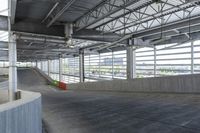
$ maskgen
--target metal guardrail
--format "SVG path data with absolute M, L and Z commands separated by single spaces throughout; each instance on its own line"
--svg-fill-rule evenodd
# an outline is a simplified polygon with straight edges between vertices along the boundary
M 6 81 L 0 82 L 0 90 L 8 90 L 9 83 L 8 80 Z

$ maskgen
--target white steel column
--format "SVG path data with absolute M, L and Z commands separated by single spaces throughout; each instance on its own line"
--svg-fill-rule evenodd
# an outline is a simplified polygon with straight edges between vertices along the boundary
M 43 71 L 43 61 L 41 60 L 40 62 L 41 66 L 41 70 Z
M 8 50 L 9 54 L 9 100 L 11 101 L 15 100 L 15 92 L 17 92 L 17 67 L 16 65 L 17 57 L 16 40 L 16 36 L 12 34 L 11 29 L 11 0 L 9 0 L 8 3 L 8 46 L 9 52 Z
M 192 41 L 191 44 L 191 74 L 195 73 L 194 72 L 194 41 Z
M 101 76 L 101 57 L 99 52 L 98 56 L 99 54 L 99 61 L 98 65 L 99 73 L 99 79 Z
M 36 68 L 38 68 L 38 61 L 36 60 L 35 64 L 36 62 Z
M 136 49 L 133 49 L 133 78 L 136 78 L 137 77 L 136 70 Z
M 131 46 L 128 46 L 127 49 L 127 79 L 132 79 L 137 77 L 136 72 L 136 56 L 135 51 L 136 49 Z
M 62 82 L 62 76 L 63 68 L 62 57 L 60 55 L 59 62 L 59 81 Z
M 12 35 L 10 35 L 12 36 L 8 38 L 10 38 L 9 41 L 9 100 L 11 101 L 15 100 L 15 92 L 17 92 L 17 68 L 16 64 L 17 58 L 17 54 L 16 50 L 17 52 L 16 45 L 16 39 L 15 41 L 16 37 Z
M 156 71 L 157 67 L 156 69 L 157 66 L 156 63 L 157 65 L 156 60 L 156 46 L 154 46 L 154 77 L 158 76 L 157 75 Z
M 129 45 L 132 43 L 131 41 L 133 40 L 127 40 L 129 41 L 128 44 L 129 44 L 127 47 L 127 79 L 133 79 L 134 78 L 133 73 L 133 69 L 134 69 L 133 65 L 135 65 L 135 62 L 133 62 L 133 47 Z
M 112 50 L 112 80 L 114 77 L 114 54 Z
M 50 73 L 51 69 L 50 71 L 51 65 L 51 60 L 48 60 L 48 67 L 47 65 L 48 69 L 48 76 L 50 76 Z
M 80 82 L 84 82 L 85 78 L 84 73 L 84 51 L 80 51 L 79 54 L 79 72 Z

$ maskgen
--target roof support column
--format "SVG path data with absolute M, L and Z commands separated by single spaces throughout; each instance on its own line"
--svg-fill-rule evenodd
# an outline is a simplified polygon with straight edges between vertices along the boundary
M 114 54 L 112 50 L 112 79 L 114 79 Z
M 51 66 L 50 68 L 51 62 L 51 60 L 48 60 L 48 67 L 47 65 L 48 69 L 48 76 L 50 76 L 50 73 L 51 69 L 50 71 Z
M 136 78 L 136 70 L 135 55 L 135 49 L 133 49 L 132 45 L 131 47 L 132 42 L 131 38 L 129 41 L 128 39 L 127 54 L 127 79 L 131 79 Z
M 157 61 L 156 56 L 156 46 L 154 46 L 154 77 L 158 76 L 157 75 L 156 70 L 157 72 L 157 66 L 156 59 Z
M 194 74 L 194 41 L 192 41 L 191 44 L 191 74 Z
M 38 68 L 38 61 L 36 59 L 36 68 Z
M 136 72 L 136 49 L 133 49 L 133 78 L 136 78 L 137 77 Z
M 41 70 L 44 71 L 43 68 L 43 61 L 41 59 Z
M 79 72 L 80 82 L 84 82 L 85 81 L 84 70 L 84 51 L 79 51 Z
M 17 63 L 16 65 L 17 58 L 17 54 L 16 50 L 17 52 L 16 45 L 16 39 L 15 35 L 10 35 L 9 44 L 9 100 L 11 101 L 15 100 L 15 94 L 17 91 L 17 65 L 16 67 Z
M 9 63 L 9 100 L 11 101 L 15 100 L 15 95 L 17 91 L 17 65 L 16 67 L 17 56 L 16 41 L 16 37 L 13 33 L 12 35 L 11 28 L 11 0 L 9 0 L 8 3 L 8 9 L 9 7 L 8 12 L 8 41 Z
M 62 56 L 60 56 L 59 61 L 59 81 L 62 82 L 62 78 L 63 68 Z

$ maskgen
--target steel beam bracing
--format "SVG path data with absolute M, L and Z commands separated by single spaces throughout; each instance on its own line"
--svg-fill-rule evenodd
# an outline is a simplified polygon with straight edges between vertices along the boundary
M 141 3 L 148 0 L 142 0 L 143 2 L 142 2 L 139 0 L 111 0 L 107 0 L 101 3 L 101 4 L 94 8 L 86 14 L 76 21 L 76 27 L 78 27 L 80 28 L 76 30 L 78 31 L 88 27 L 98 22 L 99 21 L 106 19 L 104 18 L 109 18 L 111 15 L 116 13 L 130 5 L 135 4 L 140 1 Z
M 190 22 L 190 26 L 193 26 L 198 25 L 200 20 L 198 19 L 200 18 L 198 14 L 197 16 L 191 17 L 190 20 L 186 19 L 181 20 L 174 22 L 169 23 L 162 26 L 162 32 L 172 31 L 172 30 L 176 29 L 180 29 L 184 28 L 189 27 L 189 20 Z M 105 47 L 103 48 L 107 48 L 123 41 L 129 38 L 135 37 L 133 38 L 144 37 L 146 34 L 146 36 L 155 34 L 159 34 L 161 31 L 161 27 L 160 25 L 152 28 L 148 28 L 140 31 L 136 31 L 129 34 L 123 37 L 115 42 L 109 44 Z M 103 49 L 102 47 L 101 49 Z
M 189 11 L 193 12 L 194 11 L 195 13 L 195 8 L 199 7 L 195 5 L 199 2 L 198 0 L 188 1 L 177 0 L 177 1 L 174 5 L 169 2 L 169 0 L 164 0 L 159 3 L 155 4 L 155 2 L 153 1 L 134 1 L 132 4 L 135 2 L 135 5 L 129 6 L 125 4 L 131 1 L 126 1 L 122 4 L 117 1 L 113 2 L 112 1 L 108 1 L 96 9 L 96 8 L 84 16 L 76 22 L 76 26 L 80 28 L 77 30 L 83 29 L 88 27 L 91 28 L 96 29 L 100 31 L 111 32 L 117 32 L 118 34 L 122 34 L 124 30 L 125 30 L 127 34 L 130 33 L 145 29 L 148 29 L 157 25 L 161 24 L 161 19 L 165 19 L 164 25 L 172 21 L 172 19 L 176 18 L 177 20 L 181 20 L 186 18 L 188 17 L 188 13 Z M 121 12 L 112 12 L 110 12 L 115 10 L 121 10 Z M 105 10 L 106 7 L 110 7 L 109 10 Z M 97 25 L 95 26 L 89 26 L 93 24 Z M 123 9 L 127 11 L 123 12 L 122 11 Z M 113 16 L 111 15 L 114 14 Z M 125 19 L 124 21 L 122 20 Z
M 152 29 L 157 28 L 157 35 L 161 31 L 161 26 L 167 26 L 169 30 L 173 30 L 179 28 L 185 27 L 186 24 L 188 28 L 188 18 L 198 16 L 195 12 L 200 9 L 198 5 L 199 5 L 199 0 L 187 0 L 189 1 L 178 0 L 174 3 L 168 0 L 162 0 L 158 3 L 155 3 L 155 1 L 133 1 L 131 6 L 130 1 L 126 1 L 122 2 L 109 0 L 102 3 L 102 4 L 96 7 L 88 13 L 84 15 L 84 16 L 77 20 L 76 25 L 80 31 L 85 28 L 92 28 L 105 33 L 109 33 L 114 32 L 121 35 L 128 34 L 123 37 L 112 43 L 110 43 L 106 46 L 101 48 L 100 50 L 104 49 L 117 44 L 133 36 L 135 37 L 139 37 L 139 32 L 144 31 L 143 34 L 147 31 Z M 185 23 L 178 27 L 176 22 L 186 21 Z M 170 25 L 174 23 L 176 24 L 174 26 Z M 162 29 L 165 32 L 167 28 L 164 30 Z M 168 27 L 169 24 L 171 28 Z
M 99 26 L 93 27 L 94 28 L 101 31 L 110 32 L 115 32 L 119 34 L 123 34 L 125 30 L 126 35 L 127 34 L 143 30 L 152 28 L 161 25 L 161 20 L 165 20 L 162 24 L 163 25 L 173 22 L 185 19 L 187 19 L 189 16 L 190 18 L 188 10 L 191 12 L 191 17 L 198 9 L 199 11 L 199 6 L 196 6 L 196 4 L 200 4 L 196 1 L 191 2 L 183 2 L 174 6 L 170 6 L 166 3 L 168 2 L 162 3 L 162 2 L 158 4 L 153 3 L 143 7 L 141 5 L 139 9 L 137 9 L 129 11 L 128 10 L 129 14 L 125 13 L 126 14 L 122 14 L 118 17 L 113 18 L 109 23 L 103 23 L 103 24 Z M 125 21 L 121 20 L 126 16 Z M 178 6 L 179 8 L 176 7 Z

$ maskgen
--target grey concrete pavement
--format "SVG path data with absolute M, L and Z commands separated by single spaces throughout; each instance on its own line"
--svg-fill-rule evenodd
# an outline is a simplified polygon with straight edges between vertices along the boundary
M 139 93 L 121 93 L 117 92 L 95 91 L 78 91 L 72 90 L 64 92 L 63 91 L 59 91 L 52 87 L 47 85 L 45 80 L 36 71 L 29 69 L 24 70 L 18 70 L 18 80 L 20 89 L 42 92 L 43 115 L 44 123 L 48 133 L 200 133 L 200 95 L 184 94 Z

